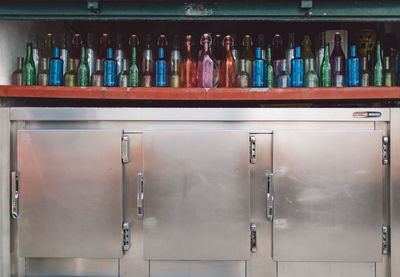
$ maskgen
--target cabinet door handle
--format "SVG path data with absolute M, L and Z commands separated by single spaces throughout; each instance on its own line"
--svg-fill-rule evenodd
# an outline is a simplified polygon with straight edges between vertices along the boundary
M 274 195 L 273 176 L 273 172 L 269 171 L 266 172 L 267 190 L 267 220 L 272 222 L 273 221 L 274 213 Z
M 137 214 L 139 219 L 142 219 L 144 214 L 144 188 L 143 175 L 142 173 L 138 173 L 138 183 L 137 202 Z

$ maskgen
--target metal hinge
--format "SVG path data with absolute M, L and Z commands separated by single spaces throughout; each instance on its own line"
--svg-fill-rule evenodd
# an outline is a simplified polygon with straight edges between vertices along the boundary
M 255 136 L 250 136 L 249 140 L 250 142 L 250 162 L 251 164 L 255 164 L 256 160 L 256 140 Z
M 387 136 L 383 136 L 382 139 L 382 164 L 384 165 L 388 165 L 389 163 L 389 137 Z
M 390 246 L 390 230 L 389 225 L 384 224 L 383 226 L 382 224 L 382 254 L 386 255 L 389 254 Z
M 257 240 L 256 229 L 256 225 L 255 223 L 251 223 L 250 226 L 251 235 L 250 238 L 250 248 L 252 253 L 256 253 L 257 249 Z
M 123 247 L 122 245 L 123 251 L 127 251 L 130 249 L 131 245 L 131 223 L 128 221 L 124 221 L 122 225 L 123 237 Z
M 11 216 L 15 219 L 19 218 L 18 217 L 19 209 L 18 205 L 19 203 L 18 181 L 18 174 L 16 171 L 12 171 L 11 174 Z
M 122 159 L 122 163 L 129 163 L 130 161 L 130 143 L 129 136 L 123 136 L 122 138 L 121 155 Z

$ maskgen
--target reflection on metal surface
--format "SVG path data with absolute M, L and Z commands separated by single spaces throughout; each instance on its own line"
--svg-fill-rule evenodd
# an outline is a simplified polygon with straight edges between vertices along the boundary
M 17 219 L 18 217 L 19 208 L 18 207 L 19 196 L 18 191 L 18 175 L 16 171 L 12 171 L 11 174 L 11 214 L 14 219 Z

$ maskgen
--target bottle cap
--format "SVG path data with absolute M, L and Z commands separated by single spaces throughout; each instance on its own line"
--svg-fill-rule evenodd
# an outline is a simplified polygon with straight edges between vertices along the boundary
M 53 57 L 55 58 L 59 58 L 60 56 L 60 51 L 58 47 L 54 47 L 53 50 Z
M 299 46 L 298 45 L 295 49 L 295 58 L 301 58 L 301 47 Z
M 159 59 L 164 59 L 164 48 L 158 48 L 158 55 Z
M 113 49 L 111 48 L 107 48 L 107 59 L 113 59 Z
M 350 48 L 350 56 L 352 57 L 356 57 L 356 46 L 355 45 L 351 45 Z
M 257 47 L 256 50 L 256 56 L 255 54 L 256 58 L 257 59 L 262 59 L 262 54 L 261 47 Z

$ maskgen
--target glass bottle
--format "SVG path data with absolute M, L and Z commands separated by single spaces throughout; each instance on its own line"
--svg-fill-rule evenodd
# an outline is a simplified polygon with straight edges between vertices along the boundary
M 72 50 L 70 52 L 70 58 L 74 59 L 75 64 L 75 68 L 77 71 L 81 56 L 81 44 L 82 42 L 80 34 L 74 34 L 73 42 L 72 46 Z
M 320 32 L 318 36 L 317 43 L 318 47 L 316 50 L 316 65 L 317 73 L 320 74 L 321 70 L 322 63 L 324 58 L 324 42 L 325 44 L 324 32 Z
M 91 85 L 95 87 L 99 87 L 103 86 L 103 75 L 102 64 L 101 59 L 96 59 L 95 62 L 95 68 L 94 72 L 91 77 Z
M 274 87 L 275 76 L 274 71 L 272 64 L 272 59 L 271 46 L 269 43 L 267 46 L 266 56 L 265 71 L 265 73 L 266 87 L 270 88 Z
M 202 50 L 198 63 L 198 87 L 203 88 L 210 88 L 214 87 L 215 83 L 215 78 L 218 72 L 218 66 L 216 61 L 210 49 L 211 39 L 210 35 L 206 33 L 202 36 L 201 40 Z
M 343 57 L 336 57 L 335 60 L 336 61 L 335 64 L 336 68 L 333 70 L 332 77 L 332 86 L 335 87 L 345 87 L 345 75 L 344 71 L 341 71 L 343 67 L 344 61 L 342 58 Z
M 319 77 L 315 70 L 315 64 L 314 59 L 310 59 L 310 61 L 308 71 L 305 75 L 305 86 L 308 87 L 318 87 L 319 85 Z
M 194 54 L 192 36 L 187 34 L 186 38 L 185 47 L 185 52 L 184 57 L 181 64 L 181 83 L 182 87 L 196 87 L 197 85 L 197 62 Z
M 123 35 L 119 34 L 117 36 L 117 46 L 115 50 L 115 54 L 114 56 L 117 63 L 117 77 L 122 71 L 122 65 L 124 57 L 123 45 L 122 40 L 122 36 Z
M 282 60 L 285 59 L 283 49 L 283 45 L 282 47 L 283 42 L 281 37 L 279 34 L 275 34 L 272 41 L 272 61 L 276 79 L 280 75 L 281 71 L 281 68 Z M 286 67 L 286 72 L 287 70 L 287 65 Z
M 63 60 L 61 60 L 60 56 L 60 52 L 58 47 L 54 47 L 53 50 L 53 56 L 50 61 L 49 64 L 49 85 L 52 86 L 62 86 L 63 74 L 64 73 L 63 68 L 64 68 L 63 64 Z
M 40 63 L 39 71 L 38 73 L 37 80 L 37 84 L 40 86 L 45 86 L 49 85 L 49 62 L 46 57 L 42 57 Z
M 345 85 L 344 81 L 344 77 L 343 80 L 340 79 L 342 75 L 345 76 L 346 62 L 346 58 L 341 46 L 341 36 L 339 32 L 337 32 L 336 31 L 334 40 L 335 42 L 334 48 L 331 54 L 330 59 L 331 64 L 332 68 L 332 75 L 339 77 L 335 80 L 337 81 L 336 84 L 334 79 L 334 86 L 343 86 Z
M 304 71 L 307 72 L 309 71 L 310 64 L 311 60 L 313 62 L 315 62 L 314 55 L 312 51 L 312 45 L 311 40 L 309 35 L 305 35 L 302 44 L 302 57 L 304 61 Z
M 60 56 L 60 58 L 63 62 L 63 73 L 67 72 L 68 56 L 68 48 L 67 43 L 68 41 L 67 36 L 68 35 L 64 34 L 61 41 Z
M 219 87 L 234 87 L 235 85 L 235 62 L 231 51 L 231 47 L 233 43 L 233 41 L 230 35 L 226 35 L 223 41 L 224 47 L 225 49 L 224 54 L 220 62 L 220 68 Z
M 38 46 L 38 34 L 36 34 L 36 38 L 33 44 L 32 53 L 32 57 L 35 67 L 35 72 L 37 76 L 39 71 L 40 56 Z M 49 62 L 48 58 L 47 61 L 48 62 Z M 47 67 L 48 69 L 48 64 Z
M 291 74 L 291 60 L 295 58 L 295 47 L 294 32 L 293 34 L 292 32 L 288 34 L 288 45 L 286 51 L 286 55 L 285 55 L 287 63 L 288 73 Z
M 155 77 L 156 87 L 167 87 L 168 73 L 168 63 L 165 58 L 164 48 L 160 47 L 159 49 L 158 47 L 158 58 L 155 63 Z
M 233 42 L 231 49 L 232 47 L 232 54 L 235 61 L 235 71 L 236 73 L 239 72 L 239 66 L 240 54 L 239 50 L 237 46 L 237 38 L 236 34 L 232 34 L 232 38 Z
M 151 46 L 151 36 L 152 35 L 148 34 L 145 37 L 145 48 L 142 55 L 141 69 L 140 84 L 141 87 L 151 87 L 153 83 L 154 65 L 154 61 L 153 54 Z
M 77 86 L 77 77 L 75 67 L 75 61 L 73 58 L 69 58 L 68 61 L 67 71 L 64 76 L 64 86 L 69 87 L 73 87 Z
M 23 67 L 23 85 L 35 85 L 36 81 L 35 67 L 32 56 L 32 44 L 27 42 L 26 55 Z
M 90 78 L 89 71 L 88 63 L 86 57 L 86 51 L 84 43 L 83 45 L 82 43 L 81 48 L 80 61 L 78 66 L 77 73 L 77 84 L 78 86 L 83 87 L 89 86 L 89 82 Z
M 137 47 L 139 43 L 139 41 L 136 35 L 131 35 L 131 37 L 130 41 L 132 50 L 131 55 L 131 64 L 129 70 L 128 86 L 131 87 L 138 87 L 139 85 L 139 71 L 137 63 Z
M 23 85 L 23 70 L 24 58 L 22 57 L 18 57 L 17 60 L 17 70 L 12 73 L 11 81 L 12 85 Z
M 92 33 L 88 33 L 87 40 L 86 54 L 88 67 L 89 71 L 89 81 L 95 69 L 95 55 L 93 42 L 94 40 L 93 35 Z
M 321 81 L 321 87 L 331 87 L 332 83 L 332 71 L 331 64 L 329 60 L 329 43 L 325 43 L 324 52 L 324 58 L 321 65 L 320 79 Z
M 118 86 L 121 87 L 128 87 L 128 82 L 129 76 L 127 64 L 128 64 L 128 60 L 127 59 L 123 59 L 122 65 L 122 69 L 120 74 L 118 76 Z
M 167 37 L 165 35 L 161 34 L 158 38 L 157 43 L 158 48 L 162 48 L 164 49 L 163 53 L 164 51 L 164 56 L 165 60 L 169 60 L 169 57 L 167 55 L 168 51 L 167 53 L 167 48 L 168 44 Z
M 173 38 L 173 43 L 170 58 L 170 67 L 169 82 L 169 86 L 172 87 L 179 87 L 181 86 L 180 81 L 180 74 L 181 58 L 181 54 L 179 48 L 179 37 L 175 34 Z
M 291 80 L 290 76 L 287 71 L 287 63 L 285 59 L 284 59 L 282 60 L 281 61 L 281 68 L 280 66 L 281 72 L 277 79 L 277 87 L 281 88 L 290 87 L 291 85 Z
M 360 81 L 360 85 L 363 87 L 367 87 L 371 85 L 371 80 L 372 80 L 370 68 L 369 69 L 368 57 L 362 57 L 361 60 L 361 64 Z
M 110 38 L 108 34 L 107 33 L 103 33 L 101 38 L 100 39 L 100 46 L 97 54 L 98 58 L 102 60 L 106 59 L 107 55 L 107 49 L 109 48 L 110 44 Z
M 384 79 L 384 86 L 388 87 L 391 86 L 395 86 L 396 84 L 396 75 L 391 66 L 390 57 L 388 56 L 384 58 L 384 67 L 383 71 Z
M 240 59 L 239 62 L 240 66 L 239 67 L 239 71 L 236 76 L 236 87 L 246 88 L 249 87 L 250 83 L 250 77 L 248 73 L 246 71 L 246 60 L 244 59 Z
M 380 41 L 377 42 L 376 51 L 376 62 L 374 68 L 374 86 L 383 86 L 383 67 L 381 55 L 381 50 Z
M 254 59 L 254 57 L 253 53 L 251 49 L 252 43 L 251 36 L 249 35 L 245 35 L 243 41 L 243 51 L 242 49 L 241 59 L 247 60 L 246 61 L 246 71 L 249 75 L 251 79 L 252 76 L 252 63 Z
M 222 37 L 220 34 L 216 34 L 214 38 L 214 42 L 212 44 L 212 53 L 214 54 L 215 60 L 216 60 L 219 65 L 223 57 L 223 52 L 222 43 L 223 45 Z
M 107 57 L 103 62 L 103 86 L 108 87 L 116 87 L 117 85 L 117 63 L 115 59 L 113 57 L 113 49 L 108 47 L 107 52 Z
M 357 46 L 354 45 L 350 46 L 350 56 L 347 61 L 347 71 L 346 69 L 347 75 L 347 86 L 351 87 L 355 87 L 360 86 L 360 59 L 357 57 L 356 52 L 356 47 Z
M 257 47 L 261 48 L 261 57 L 265 62 L 266 58 L 265 43 L 265 39 L 264 34 L 258 34 L 257 37 Z
M 50 33 L 48 33 L 45 38 L 44 42 L 44 46 L 43 50 L 42 57 L 44 57 L 48 59 L 48 62 L 53 56 L 53 52 L 54 42 L 53 35 Z
M 253 62 L 253 76 L 252 81 L 253 79 L 252 86 L 255 87 L 265 87 L 265 62 L 262 58 L 262 52 L 260 47 L 256 47 L 256 56 L 254 61 Z
M 292 87 L 304 87 L 304 61 L 301 57 L 301 47 L 299 46 L 295 48 L 295 57 L 291 62 L 292 71 L 291 76 L 291 83 Z

